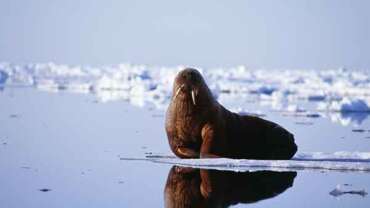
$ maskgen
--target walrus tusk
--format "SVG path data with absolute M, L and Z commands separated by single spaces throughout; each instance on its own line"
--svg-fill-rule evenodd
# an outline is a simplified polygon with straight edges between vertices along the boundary
M 181 90 L 185 85 L 183 83 L 177 90 L 173 99 L 177 99 L 176 98 L 180 92 Z
M 196 105 L 195 91 L 193 90 L 191 90 L 191 95 L 194 106 Z

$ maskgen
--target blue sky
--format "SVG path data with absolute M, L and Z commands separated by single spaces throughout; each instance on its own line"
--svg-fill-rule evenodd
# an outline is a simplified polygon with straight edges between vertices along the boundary
M 211 1 L 165 1 L 161 0 L 153 1 L 147 0 L 123 1 L 65 0 L 61 1 L 51 0 L 0 0 L 0 60 L 15 63 L 44 62 L 52 61 L 57 63 L 72 64 L 102 65 L 129 62 L 139 64 L 162 65 L 170 66 L 179 64 L 204 67 L 233 66 L 243 64 L 251 67 L 280 68 L 335 68 L 343 66 L 364 69 L 370 68 L 370 1 L 330 0 L 297 0 Z

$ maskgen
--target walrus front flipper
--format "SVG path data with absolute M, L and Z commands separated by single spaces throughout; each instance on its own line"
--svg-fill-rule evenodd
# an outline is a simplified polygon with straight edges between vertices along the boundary
M 220 155 L 224 155 L 222 149 L 226 148 L 225 147 L 225 140 L 222 140 L 216 137 L 221 135 L 217 134 L 216 132 L 217 128 L 210 124 L 207 124 L 203 126 L 201 133 L 202 139 L 202 143 L 200 151 L 200 158 L 218 158 L 223 157 Z
M 178 147 L 177 149 L 176 147 L 176 152 L 175 152 L 177 156 L 179 156 L 181 158 L 199 158 L 199 153 L 189 148 L 183 147 Z
M 270 154 L 270 158 L 281 160 L 291 159 L 297 151 L 297 146 L 294 141 L 294 135 L 289 132 L 285 129 L 278 125 L 277 125 L 266 130 L 266 146 L 269 147 Z

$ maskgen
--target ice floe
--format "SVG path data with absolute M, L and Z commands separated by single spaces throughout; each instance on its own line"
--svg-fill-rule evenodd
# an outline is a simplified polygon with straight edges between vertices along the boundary
M 331 154 L 327 153 L 314 152 L 312 153 L 300 153 L 290 160 L 257 160 L 235 159 L 222 158 L 212 159 L 181 159 L 173 157 L 156 155 L 152 155 L 146 159 L 153 162 L 171 164 L 182 166 L 211 169 L 237 171 L 248 171 L 269 170 L 278 171 L 301 170 L 335 171 L 345 172 L 350 171 L 363 172 L 370 173 L 370 152 L 336 152 Z
M 188 167 L 210 169 L 234 171 L 238 172 L 249 171 L 269 170 L 274 171 L 290 171 L 294 170 L 299 171 L 326 171 L 349 172 L 357 172 L 370 173 L 370 152 L 343 152 L 325 153 L 320 152 L 302 153 L 298 153 L 290 160 L 256 160 L 240 159 L 218 158 L 185 159 L 181 159 L 174 156 L 163 155 L 159 154 L 152 154 L 148 155 L 144 158 L 128 158 L 120 157 L 120 160 L 139 160 L 152 162 L 169 164 Z
M 200 69 L 201 72 L 216 98 L 222 103 L 225 99 L 238 98 L 240 102 L 232 103 L 227 107 L 236 109 L 241 108 L 248 111 L 243 104 L 251 101 L 269 106 L 273 109 L 285 112 L 316 114 L 320 112 L 329 113 L 333 112 L 346 113 L 352 112 L 370 113 L 370 75 L 366 72 L 343 69 L 317 70 L 280 70 L 250 69 L 244 66 L 228 68 Z M 38 89 L 55 92 L 62 91 L 68 91 L 82 93 L 93 93 L 100 102 L 107 102 L 113 100 L 124 100 L 139 106 L 153 105 L 160 109 L 165 109 L 169 102 L 171 96 L 174 77 L 185 66 L 167 67 L 161 67 L 125 64 L 97 67 L 60 65 L 52 63 L 43 63 L 20 65 L 5 63 L 0 63 L 0 84 L 6 87 L 17 86 L 32 86 Z M 303 103 L 316 103 L 317 108 L 308 108 Z M 351 122 L 352 117 L 345 114 L 343 123 Z M 357 116 L 354 121 L 361 121 Z

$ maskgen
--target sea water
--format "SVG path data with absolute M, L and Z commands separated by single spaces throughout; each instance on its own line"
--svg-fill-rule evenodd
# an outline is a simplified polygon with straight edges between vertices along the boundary
M 269 206 L 312 207 L 368 207 L 370 203 L 368 193 L 370 189 L 369 171 L 370 125 L 367 109 L 369 102 L 369 77 L 366 73 L 354 72 L 342 69 L 321 72 L 307 71 L 299 73 L 291 70 L 267 73 L 262 70 L 250 70 L 245 68 L 204 70 L 202 72 L 218 101 L 226 107 L 240 113 L 251 114 L 279 123 L 294 134 L 299 149 L 293 161 L 282 163 L 272 161 L 204 160 L 189 161 L 176 159 L 169 148 L 164 128 L 165 110 L 171 95 L 172 80 L 179 68 L 161 68 L 149 69 L 144 66 L 133 66 L 125 65 L 101 69 L 89 69 L 48 64 L 21 66 L 2 64 L 0 100 L 0 195 L 1 207 L 142 207 L 147 206 L 160 207 L 165 205 L 165 190 L 170 171 L 174 165 L 180 168 L 189 167 L 197 171 L 224 171 L 242 174 L 242 178 L 253 177 L 261 171 L 269 171 L 281 173 L 290 172 L 296 173 L 291 185 L 274 196 L 267 197 L 260 193 L 259 200 L 246 202 L 240 199 L 226 205 L 265 207 Z M 250 190 L 258 189 L 261 185 L 253 183 Z M 227 187 L 232 190 L 240 190 L 235 187 Z M 220 194 L 229 193 L 221 189 Z M 265 176 L 260 181 L 267 180 Z

